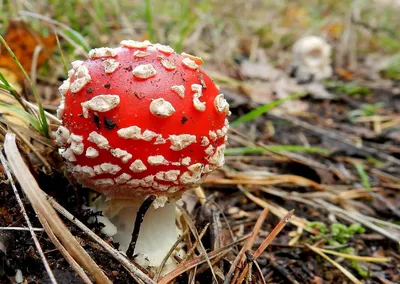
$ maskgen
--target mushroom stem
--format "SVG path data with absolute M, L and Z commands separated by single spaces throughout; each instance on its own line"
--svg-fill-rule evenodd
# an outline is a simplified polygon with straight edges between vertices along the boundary
M 179 237 L 180 231 L 176 225 L 176 219 L 177 215 L 176 206 L 176 200 L 170 200 L 166 202 L 157 198 L 148 209 L 145 213 L 136 242 L 133 253 L 136 262 L 145 267 L 159 267 L 166 256 Z M 106 200 L 102 206 L 103 214 L 117 227 L 117 233 L 112 236 L 114 241 L 120 244 L 119 250 L 126 252 L 129 249 L 131 242 L 136 220 L 144 215 L 140 211 L 142 204 L 135 202 L 126 202 L 126 200 Z M 171 258 L 166 262 L 167 266 L 175 264 Z

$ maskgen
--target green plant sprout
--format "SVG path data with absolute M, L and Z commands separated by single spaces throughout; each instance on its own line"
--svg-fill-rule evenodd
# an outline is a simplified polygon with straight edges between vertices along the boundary
M 391 57 L 389 65 L 387 69 L 383 72 L 385 77 L 395 80 L 400 80 L 400 53 L 397 53 Z
M 356 223 L 352 224 L 349 226 L 339 223 L 332 223 L 329 229 L 326 224 L 322 222 L 311 222 L 307 224 L 307 228 L 312 228 L 317 230 L 320 234 L 316 236 L 311 236 L 311 240 L 318 241 L 324 239 L 329 246 L 342 246 L 347 244 L 350 239 L 354 237 L 355 234 L 361 234 L 365 232 L 365 229 L 360 224 Z M 361 266 L 360 261 L 349 259 L 351 267 L 362 277 L 369 277 L 370 273 Z M 339 252 L 351 255 L 354 255 L 356 252 L 354 248 L 350 247 L 342 247 L 337 249 Z
M 360 177 L 362 184 L 365 189 L 369 191 L 371 190 L 371 186 L 369 181 L 369 177 L 365 170 L 363 165 L 361 163 L 357 163 L 353 166 L 355 166 L 356 170 L 358 173 Z
M 362 104 L 360 108 L 358 109 L 353 110 L 348 113 L 348 117 L 349 121 L 353 123 L 357 117 L 367 117 L 376 115 L 377 111 L 381 108 L 384 107 L 384 103 L 377 103 L 373 104 Z
M 361 95 L 363 96 L 372 94 L 369 88 L 361 86 L 355 82 L 337 82 L 329 81 L 325 83 L 326 87 L 331 88 L 336 92 L 334 93 L 339 93 L 344 94 L 350 96 L 357 96 Z

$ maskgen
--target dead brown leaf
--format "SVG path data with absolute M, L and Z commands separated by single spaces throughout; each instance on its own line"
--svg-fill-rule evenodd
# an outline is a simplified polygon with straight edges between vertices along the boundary
M 25 70 L 29 73 L 31 69 L 33 59 L 36 57 L 35 50 L 38 46 L 42 46 L 43 49 L 37 57 L 37 66 L 38 68 L 44 64 L 49 57 L 49 55 L 55 47 L 56 39 L 54 35 L 51 35 L 47 37 L 43 37 L 31 30 L 28 25 L 21 21 L 11 21 L 6 32 L 3 37 L 18 59 Z M 19 80 L 23 80 L 23 75 L 20 71 L 17 65 L 9 54 L 4 46 L 0 46 L 0 67 L 2 67 L 9 70 L 17 76 Z

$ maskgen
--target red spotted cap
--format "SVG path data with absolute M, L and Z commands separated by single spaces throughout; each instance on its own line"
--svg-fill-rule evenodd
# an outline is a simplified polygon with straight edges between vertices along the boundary
M 85 186 L 112 197 L 126 196 L 131 197 L 137 195 L 178 193 L 200 184 L 207 174 L 224 164 L 224 153 L 228 124 L 229 106 L 216 85 L 199 66 L 204 62 L 200 58 L 183 53 L 178 55 L 171 47 L 159 44 L 152 44 L 148 41 L 141 42 L 125 39 L 118 48 L 97 48 L 90 51 L 88 61 L 72 61 L 72 68 L 68 73 L 69 77 L 59 88 L 62 100 L 57 113 L 62 123 L 56 133 L 56 139 L 62 147 L 62 155 L 67 163 L 67 168 L 78 181 Z

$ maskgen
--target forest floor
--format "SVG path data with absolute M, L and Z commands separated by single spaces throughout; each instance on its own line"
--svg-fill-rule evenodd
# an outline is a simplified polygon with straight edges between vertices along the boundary
M 180 283 L 226 283 L 246 266 L 250 271 L 243 281 L 249 283 L 400 283 L 400 52 L 400 24 L 397 4 L 362 3 L 355 1 L 328 1 L 318 6 L 319 1 L 301 1 L 297 4 L 279 4 L 266 1 L 233 1 L 229 7 L 222 1 L 201 1 L 193 7 L 184 0 L 171 4 L 152 0 L 152 9 L 146 9 L 149 0 L 141 4 L 98 0 L 85 7 L 78 1 L 55 1 L 51 4 L 40 0 L 35 8 L 22 1 L 16 1 L 18 5 L 5 4 L 0 13 L 0 32 L 31 77 L 46 110 L 54 114 L 60 101 L 57 89 L 67 75 L 63 63 L 86 58 L 89 47 L 116 46 L 123 38 L 150 39 L 204 58 L 204 69 L 220 87 L 228 101 L 232 112 L 225 166 L 209 175 L 199 191 L 186 193 L 184 200 L 191 219 L 183 222 L 193 222 L 209 255 L 219 252 L 212 262 L 212 270 L 201 256 L 201 251 L 196 251 L 191 259 L 183 261 L 172 279 Z M 27 164 L 42 190 L 112 246 L 117 245 L 100 233 L 102 223 L 89 224 L 90 213 L 81 206 L 87 202 L 87 190 L 71 184 L 64 174 L 54 141 L 46 140 L 23 122 L 2 103 L 17 105 L 0 92 L 2 115 L 0 119 L 2 140 L 6 132 L 18 133 Z M 17 270 L 25 283 L 51 283 L 31 236 L 6 170 L 2 167 L 0 189 L 0 283 L 15 283 Z M 322 80 L 297 80 L 293 76 L 293 44 L 300 38 L 307 35 L 323 36 L 332 48 L 333 74 Z M 50 267 L 59 283 L 84 283 L 71 267 L 46 233 L 29 201 L 18 186 L 19 194 Z M 113 283 L 135 283 L 129 271 L 97 242 L 64 216 L 63 221 L 78 241 Z M 5 48 L 1 44 L 0 71 L 24 99 L 34 101 L 32 90 Z M 255 259 L 253 253 L 265 240 L 270 245 Z M 50 170 L 32 151 L 39 151 L 50 166 Z M 188 247 L 195 243 L 195 237 L 187 230 Z M 241 265 L 230 271 L 234 259 L 241 259 Z M 295 213 L 287 223 L 283 222 L 292 209 Z M 245 253 L 240 251 L 246 244 L 252 247 Z M 270 237 L 280 230 L 275 238 Z

